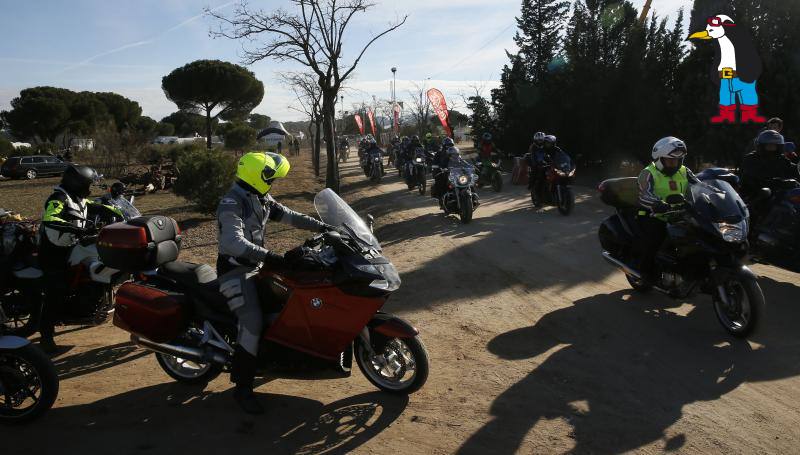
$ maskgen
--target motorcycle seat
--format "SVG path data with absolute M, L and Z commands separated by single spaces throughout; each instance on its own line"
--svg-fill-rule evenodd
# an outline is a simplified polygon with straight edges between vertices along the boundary
M 219 284 L 216 272 L 213 268 L 206 264 L 197 264 L 179 261 L 175 261 L 161 265 L 158 270 L 158 274 L 173 281 L 185 288 L 186 293 L 191 297 L 198 299 L 207 304 L 213 309 L 219 311 L 228 312 L 227 298 L 219 292 Z

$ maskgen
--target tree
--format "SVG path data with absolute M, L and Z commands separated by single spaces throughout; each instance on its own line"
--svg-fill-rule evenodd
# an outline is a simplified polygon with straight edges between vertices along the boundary
M 119 131 L 135 126 L 135 122 L 141 117 L 142 110 L 138 102 L 129 99 L 121 95 L 110 92 L 100 92 L 94 94 L 105 106 Z
M 14 155 L 15 150 L 11 142 L 0 136 L 0 158 L 5 158 Z
M 262 82 L 258 80 L 252 72 L 241 66 L 217 60 L 199 60 L 176 69 L 162 79 L 162 88 L 167 98 L 174 102 L 182 111 L 205 114 L 205 128 L 208 148 L 211 148 L 212 122 L 219 118 L 225 120 L 245 117 L 262 101 L 264 94 L 264 87 Z
M 266 115 L 255 113 L 249 114 L 248 120 L 249 126 L 257 131 L 260 131 L 268 127 L 271 121 L 270 117 Z
M 237 165 L 237 160 L 229 153 L 216 149 L 197 150 L 190 148 L 178 158 L 177 167 L 180 173 L 180 177 L 176 182 L 174 188 L 175 193 L 196 204 L 200 212 L 210 214 L 214 212 L 220 200 L 233 183 Z
M 67 130 L 70 119 L 70 109 L 75 93 L 66 89 L 51 87 L 35 87 L 22 90 L 19 96 L 11 101 L 11 110 L 4 113 L 4 119 L 13 135 L 21 139 L 31 139 L 35 142 L 47 141 L 54 142 L 56 137 Z
M 472 112 L 468 123 L 471 129 L 471 135 L 474 137 L 479 137 L 485 132 L 489 132 L 494 131 L 490 104 L 489 101 L 478 93 L 469 97 L 468 100 L 467 106 Z
M 246 0 L 240 0 L 232 16 L 228 17 L 208 8 L 206 13 L 220 21 L 220 27 L 211 35 L 258 44 L 251 48 L 244 44 L 244 62 L 249 64 L 269 58 L 281 61 L 293 61 L 307 68 L 315 74 L 322 93 L 322 110 L 324 133 L 327 150 L 327 166 L 326 185 L 338 191 L 339 187 L 338 162 L 335 151 L 334 135 L 335 105 L 341 85 L 351 77 L 368 48 L 381 37 L 400 27 L 407 20 L 406 16 L 390 24 L 382 31 L 374 35 L 353 54 L 348 64 L 344 62 L 345 51 L 344 44 L 347 28 L 357 14 L 365 12 L 374 5 L 367 0 L 289 0 L 294 9 L 290 12 L 282 8 L 269 12 L 250 10 Z M 264 41 L 258 42 L 259 37 L 264 37 Z
M 133 122 L 132 126 L 132 130 L 147 140 L 150 140 L 157 136 L 158 123 L 153 119 L 147 116 L 142 116 Z
M 431 106 L 424 89 L 421 85 L 414 83 L 414 90 L 409 90 L 408 92 L 411 100 L 409 104 L 410 108 L 410 115 L 416 124 L 417 135 L 421 136 L 430 131 Z
M 561 29 L 567 17 L 570 2 L 561 0 L 522 0 L 521 15 L 516 18 L 518 30 L 513 39 L 519 48 L 519 55 L 525 63 L 526 76 L 534 83 L 540 83 L 549 71 L 547 69 L 555 57 L 559 49 Z
M 203 116 L 199 114 L 181 111 L 177 111 L 162 119 L 161 122 L 173 125 L 174 133 L 179 136 L 193 136 L 206 128 L 206 120 Z M 212 119 L 212 131 L 215 129 L 218 123 L 218 119 Z
M 288 106 L 291 109 L 304 114 L 309 117 L 309 122 L 308 127 L 309 137 L 312 138 L 312 164 L 316 176 L 319 176 L 320 172 L 321 140 L 321 133 L 323 118 L 321 111 L 322 92 L 313 74 L 309 72 L 289 72 L 281 74 L 282 83 L 292 90 L 296 98 L 297 104 Z
M 256 130 L 244 123 L 234 123 L 226 130 L 224 137 L 225 147 L 232 150 L 242 151 L 254 145 L 256 141 Z
M 157 136 L 172 136 L 175 132 L 175 127 L 173 124 L 162 121 L 163 122 L 158 122 L 156 126 L 156 130 Z

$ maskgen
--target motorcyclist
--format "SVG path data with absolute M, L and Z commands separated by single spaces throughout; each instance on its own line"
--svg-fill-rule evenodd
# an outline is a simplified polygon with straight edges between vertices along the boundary
M 530 170 L 529 175 L 528 190 L 533 190 L 536 186 L 537 181 L 538 181 L 544 177 L 544 166 L 546 155 L 544 148 L 545 140 L 545 133 L 540 131 L 534 134 L 532 143 L 529 147 L 528 152 L 524 158 L 525 161 Z
M 694 174 L 682 163 L 687 153 L 687 147 L 683 141 L 674 137 L 664 137 L 655 143 L 651 153 L 653 162 L 642 170 L 638 178 L 640 210 L 636 219 L 642 233 L 635 242 L 640 255 L 639 267 L 645 281 L 650 283 L 654 281 L 654 264 L 656 255 L 666 236 L 666 218 L 663 213 L 681 208 L 669 205 L 666 201 L 667 197 L 673 195 L 684 195 L 687 191 L 690 184 L 699 183 Z
M 496 147 L 492 140 L 492 134 L 488 132 L 484 132 L 481 138 L 481 142 L 479 145 L 478 156 L 478 160 L 482 162 L 485 160 L 491 160 L 492 156 L 498 152 Z
M 367 160 L 365 163 L 365 166 L 371 166 L 372 164 L 369 158 L 376 154 L 382 159 L 383 151 L 378 145 L 374 138 L 371 138 L 368 144 L 365 152 L 365 156 Z M 383 175 L 385 175 L 385 170 L 383 170 Z
M 87 221 L 97 214 L 112 214 L 116 216 L 122 215 L 118 209 L 106 206 L 87 199 L 91 191 L 91 186 L 97 178 L 95 170 L 87 166 L 69 165 L 64 172 L 59 186 L 55 187 L 53 192 L 45 201 L 41 227 L 39 259 L 44 275 L 44 289 L 45 295 L 40 321 L 41 346 L 45 352 L 53 353 L 59 350 L 54 341 L 54 327 L 60 316 L 69 290 L 68 279 L 68 260 L 73 248 L 80 242 L 89 240 L 96 232 L 87 225 Z
M 756 151 L 749 154 L 744 157 L 741 168 L 742 180 L 742 193 L 752 205 L 754 219 L 758 219 L 766 208 L 762 205 L 765 201 L 758 197 L 761 188 L 776 189 L 776 180 L 799 179 L 797 166 L 787 159 L 784 153 L 785 143 L 784 137 L 775 130 L 765 130 L 760 133 L 756 141 Z
M 235 384 L 234 398 L 244 411 L 251 414 L 260 414 L 265 411 L 253 393 L 258 349 L 263 327 L 263 316 L 254 278 L 262 266 L 277 268 L 287 266 L 284 257 L 265 248 L 265 229 L 268 221 L 275 221 L 312 231 L 324 232 L 333 228 L 315 219 L 291 210 L 278 202 L 268 194 L 274 182 L 288 174 L 290 165 L 286 158 L 275 153 L 251 152 L 244 155 L 239 161 L 235 182 L 220 202 L 217 210 L 219 245 L 217 264 L 221 292 L 228 300 L 228 306 L 238 320 L 238 337 L 231 370 L 231 379 Z
M 424 149 L 427 151 L 435 151 L 437 146 L 436 142 L 437 142 L 435 138 L 433 137 L 432 133 L 428 132 L 425 136 L 424 143 Z

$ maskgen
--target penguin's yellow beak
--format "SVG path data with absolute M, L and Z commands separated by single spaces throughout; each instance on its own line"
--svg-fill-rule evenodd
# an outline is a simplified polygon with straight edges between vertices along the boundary
M 704 30 L 702 31 L 691 34 L 688 38 L 689 39 L 698 39 L 707 40 L 712 39 L 709 34 L 708 31 Z

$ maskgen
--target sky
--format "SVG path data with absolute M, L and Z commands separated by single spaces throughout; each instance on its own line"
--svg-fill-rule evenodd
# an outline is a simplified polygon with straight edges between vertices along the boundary
M 161 78 L 177 67 L 198 59 L 219 59 L 241 64 L 241 42 L 209 37 L 209 30 L 218 24 L 203 13 L 205 6 L 223 14 L 233 12 L 236 3 L 224 0 L 72 0 L 68 2 L 52 0 L 0 0 L 3 17 L 0 44 L 0 110 L 9 109 L 11 100 L 24 88 L 43 85 L 90 91 L 114 91 L 140 103 L 144 114 L 159 120 L 178 109 L 163 95 Z M 362 59 L 344 95 L 344 110 L 357 103 L 390 98 L 391 67 L 397 67 L 397 100 L 408 100 L 415 85 L 440 88 L 451 106 L 465 111 L 461 95 L 473 94 L 476 88 L 486 95 L 499 84 L 500 70 L 507 61 L 505 50 L 514 51 L 513 37 L 522 0 L 375 0 L 376 5 L 355 20 L 346 36 L 344 60 L 348 61 L 371 37 L 402 16 L 409 15 L 406 24 L 373 44 Z M 299 69 L 296 65 L 266 60 L 248 66 L 265 85 L 265 98 L 254 111 L 282 121 L 302 120 L 306 116 L 298 112 L 293 92 L 280 83 L 278 75 L 286 71 Z M 653 7 L 659 16 L 675 16 L 679 7 L 691 10 L 692 0 L 654 0 Z M 290 7 L 289 1 L 249 0 L 250 7 L 270 11 L 279 7 Z M 633 0 L 638 9 L 645 0 Z

